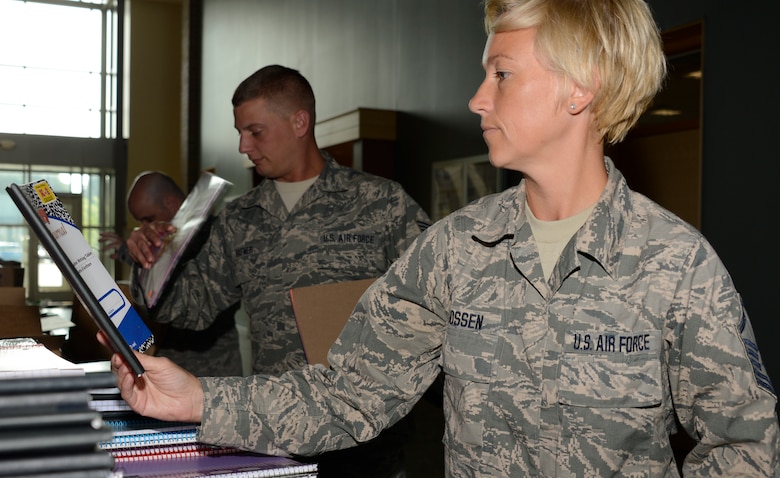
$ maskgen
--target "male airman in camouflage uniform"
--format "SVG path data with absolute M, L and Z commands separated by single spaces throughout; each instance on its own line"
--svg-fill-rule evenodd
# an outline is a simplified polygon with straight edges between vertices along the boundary
M 725 267 L 701 233 L 631 188 L 603 151 L 603 141 L 620 141 L 656 93 L 666 72 L 660 37 L 646 2 L 638 0 L 486 0 L 485 9 L 489 34 L 483 61 L 487 76 L 468 105 L 480 117 L 492 164 L 523 172 L 519 186 L 479 200 L 434 224 L 365 292 L 327 358 L 332 367 L 310 366 L 278 376 L 198 379 L 152 357 L 141 357 L 149 387 L 140 386 L 119 356 L 113 358 L 123 396 L 139 413 L 199 422 L 199 440 L 272 453 L 308 454 L 351 446 L 369 439 L 407 414 L 440 371 L 444 370 L 445 462 L 448 477 L 664 477 L 689 476 L 780 476 L 780 436 L 775 412 L 776 396 L 761 360 L 748 315 Z M 683 462 L 677 465 L 670 442 L 678 422 L 695 444 Z M 538 230 L 568 229 L 574 217 L 574 231 L 541 242 Z
M 242 374 L 242 365 L 239 344 L 239 337 L 234 318 L 235 307 L 219 315 L 206 330 L 191 330 L 168 326 L 163 327 L 150 323 L 155 335 L 155 355 L 167 357 L 197 376 L 233 376 Z M 127 206 L 131 214 L 139 223 L 170 222 L 173 218 L 186 198 L 186 194 L 169 175 L 158 171 L 144 171 L 135 177 L 127 196 Z M 132 259 L 128 256 L 127 243 L 119 236 L 114 233 L 101 233 L 101 241 L 106 249 L 116 248 L 116 258 L 133 265 Z M 185 258 L 192 257 L 199 250 L 208 232 L 209 223 L 206 223 L 196 237 L 192 239 L 185 254 Z M 144 316 L 148 316 L 143 294 L 136 292 L 133 296 L 135 304 Z
M 317 149 L 313 131 L 314 101 L 311 90 L 298 92 L 288 84 L 286 93 L 268 93 L 260 83 L 261 78 L 284 75 L 302 79 L 296 71 L 293 76 L 283 67 L 273 65 L 260 70 L 238 86 L 233 102 L 237 117 L 236 126 L 241 136 L 240 150 L 257 163 L 258 172 L 267 178 L 255 188 L 227 205 L 212 222 L 210 234 L 196 257 L 181 264 L 163 296 L 151 311 L 156 321 L 188 329 L 201 330 L 210 326 L 217 315 L 240 301 L 249 318 L 254 373 L 280 373 L 303 366 L 306 361 L 291 305 L 290 289 L 298 287 L 379 277 L 431 220 L 398 183 L 339 165 L 330 155 Z M 272 136 L 270 122 L 278 120 L 274 102 L 286 105 L 297 94 L 311 101 L 311 114 L 293 147 L 276 137 L 265 141 L 262 135 Z M 159 242 L 159 232 L 145 224 L 127 240 L 134 259 L 141 264 L 153 261 L 146 233 Z M 283 200 L 278 188 L 296 181 L 281 182 L 276 176 L 283 174 L 301 183 L 300 175 L 310 182 L 291 210 Z M 262 110 L 275 113 L 257 117 L 255 104 L 260 101 Z M 276 153 L 273 148 L 283 146 L 283 153 Z M 301 175 L 299 168 L 311 173 Z M 136 293 L 141 285 L 133 283 Z M 284 118 L 283 127 L 290 127 Z
M 307 363 L 291 304 L 290 289 L 299 287 L 379 277 L 391 265 L 429 223 L 429 217 L 398 183 L 339 165 L 331 156 L 317 148 L 314 136 L 314 98 L 307 81 L 296 71 L 275 64 L 257 71 L 238 86 L 233 99 L 235 121 L 240 137 L 239 150 L 255 163 L 258 173 L 265 177 L 257 187 L 226 205 L 212 222 L 209 236 L 196 257 L 182 263 L 160 301 L 151 311 L 155 320 L 182 328 L 200 330 L 210 326 L 219 314 L 240 302 L 248 316 L 254 373 L 278 374 L 300 368 Z M 389 476 L 399 461 L 387 447 L 391 445 L 399 454 L 407 433 L 404 423 L 369 446 L 377 452 L 368 464 L 380 471 L 365 476 Z M 344 467 L 356 460 L 341 453 L 327 460 L 339 462 L 339 476 L 349 476 Z M 291 188 L 300 194 L 289 201 L 287 193 Z M 146 237 L 134 235 L 137 243 Z M 368 457 L 366 448 L 360 452 Z
M 210 237 L 196 259 L 184 265 L 153 312 L 157 321 L 170 321 L 181 328 L 201 329 L 209 325 L 217 313 L 240 301 L 249 317 L 255 373 L 280 373 L 303 366 L 306 362 L 292 309 L 289 292 L 291 288 L 334 282 L 379 277 L 421 231 L 418 222 L 426 223 L 428 217 L 397 183 L 338 165 L 327 153 L 323 153 L 327 160 L 321 175 L 304 194 L 291 212 L 287 211 L 271 181 L 266 181 L 245 195 L 229 203 L 213 222 Z

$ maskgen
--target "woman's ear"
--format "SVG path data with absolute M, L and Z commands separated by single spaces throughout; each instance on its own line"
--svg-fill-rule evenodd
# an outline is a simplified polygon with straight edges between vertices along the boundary
M 579 114 L 591 104 L 595 96 L 595 94 L 590 90 L 576 84 L 573 84 L 569 96 L 568 95 L 566 106 L 569 113 L 573 115 Z

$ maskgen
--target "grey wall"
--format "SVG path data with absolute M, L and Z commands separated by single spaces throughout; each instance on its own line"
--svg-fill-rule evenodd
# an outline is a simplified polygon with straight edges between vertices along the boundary
M 396 166 L 408 191 L 426 208 L 429 201 L 430 162 L 487 152 L 480 133 L 478 117 L 467 110 L 467 103 L 482 79 L 481 56 L 485 38 L 479 2 L 470 0 L 327 0 L 204 0 L 202 148 L 203 167 L 215 166 L 230 179 L 246 185 L 249 179 L 243 170 L 244 163 L 237 151 L 237 136 L 233 128 L 230 100 L 233 90 L 242 79 L 264 65 L 278 63 L 298 69 L 312 84 L 317 100 L 318 120 L 326 119 L 359 107 L 399 110 L 400 162 Z
M 218 172 L 236 183 L 235 194 L 248 189 L 250 181 L 243 158 L 237 152 L 237 136 L 232 126 L 230 99 L 233 89 L 244 77 L 265 64 L 278 63 L 299 69 L 312 83 L 318 102 L 318 115 L 321 120 L 362 106 L 400 111 L 399 180 L 424 207 L 429 208 L 430 162 L 485 153 L 486 149 L 480 135 L 478 118 L 467 110 L 467 103 L 482 79 L 481 56 L 485 38 L 479 0 L 204 0 L 202 150 L 202 167 L 216 166 Z M 780 261 L 769 230 L 777 214 L 780 165 L 776 143 L 779 129 L 776 82 L 780 75 L 780 35 L 776 26 L 778 3 L 767 0 L 732 2 L 724 0 L 649 0 L 661 27 L 667 29 L 701 19 L 705 20 L 703 104 L 703 231 L 719 252 L 745 299 L 769 373 L 780 388 L 780 350 L 770 338 L 779 335 Z

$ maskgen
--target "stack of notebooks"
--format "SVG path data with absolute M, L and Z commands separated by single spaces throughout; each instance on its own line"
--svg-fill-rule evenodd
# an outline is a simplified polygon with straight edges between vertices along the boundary
M 117 409 L 112 412 L 104 412 L 104 421 L 113 431 L 113 437 L 99 444 L 100 448 L 111 454 L 115 461 L 115 472 L 122 477 L 239 477 L 246 478 L 263 477 L 317 477 L 317 465 L 300 463 L 292 459 L 245 452 L 232 448 L 211 446 L 197 442 L 196 427 L 193 423 L 160 421 Z
M 144 417 L 132 411 L 121 397 L 117 387 L 92 390 L 91 408 L 100 411 L 105 425 L 112 430 L 112 437 L 99 443 L 99 448 L 111 454 L 115 461 L 114 471 L 121 477 L 169 478 L 178 477 L 239 477 L 244 478 L 277 477 L 313 478 L 317 476 L 317 465 L 302 463 L 291 459 L 241 451 L 236 448 L 213 446 L 197 442 L 197 427 L 194 423 L 165 421 Z
M 14 339 L 0 339 L 0 477 L 62 478 L 201 477 L 238 477 L 247 478 L 270 477 L 308 478 L 317 476 L 317 465 L 301 463 L 292 459 L 245 452 L 232 448 L 205 445 L 197 441 L 195 423 L 168 422 L 143 417 L 135 413 L 121 397 L 113 374 L 106 371 L 89 372 L 62 358 L 31 338 Z
M 114 456 L 102 449 L 97 445 L 113 436 L 112 430 L 104 424 L 100 413 L 89 407 L 90 389 L 109 386 L 116 381 L 111 373 L 83 374 L 77 375 L 22 376 L 0 379 L 0 476 L 42 477 L 114 477 Z

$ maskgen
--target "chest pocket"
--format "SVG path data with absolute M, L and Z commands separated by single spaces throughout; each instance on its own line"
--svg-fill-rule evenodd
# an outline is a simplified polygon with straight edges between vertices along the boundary
M 450 443 L 456 442 L 478 447 L 482 444 L 484 432 L 483 406 L 487 401 L 490 384 L 494 372 L 497 343 L 497 336 L 486 331 L 476 332 L 472 329 L 450 326 L 447 331 L 442 354 L 443 370 L 445 374 L 444 392 L 445 408 L 450 410 L 446 432 Z
M 494 364 L 497 342 L 497 336 L 487 333 L 479 334 L 472 330 L 450 327 L 447 331 L 443 352 L 443 370 L 449 375 L 465 381 L 480 383 L 489 383 Z
M 384 272 L 391 262 L 387 255 L 387 238 L 383 231 L 372 224 L 364 227 L 354 224 L 347 227 L 340 227 L 336 225 L 322 231 L 316 243 L 311 244 L 312 250 L 308 256 L 315 259 L 317 269 L 323 271 L 334 271 L 338 274 L 343 275 L 342 271 L 361 276 L 375 276 Z
M 661 352 L 660 332 L 653 331 L 636 335 L 610 335 L 588 334 L 594 341 L 589 343 L 587 350 L 578 349 L 568 342 L 561 363 L 559 386 L 559 402 L 567 405 L 597 408 L 650 407 L 659 405 L 662 399 Z M 608 341 L 607 350 L 599 350 L 598 340 Z

